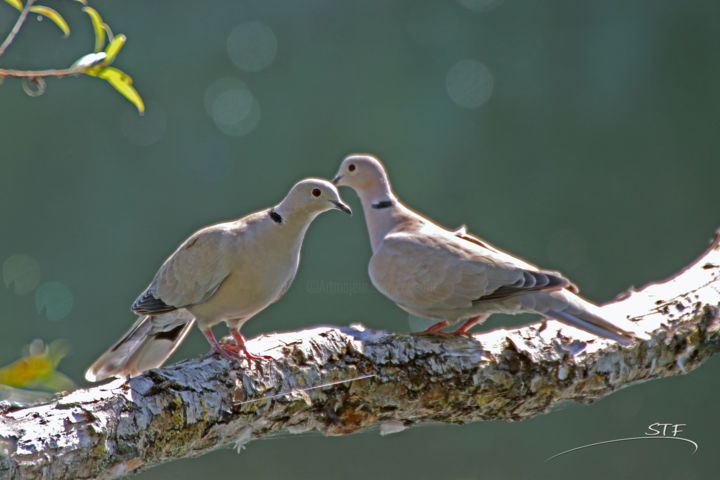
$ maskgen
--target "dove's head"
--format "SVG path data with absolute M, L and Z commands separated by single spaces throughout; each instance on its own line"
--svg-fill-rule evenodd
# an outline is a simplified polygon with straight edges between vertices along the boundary
M 304 213 L 313 216 L 328 210 L 337 209 L 342 211 L 348 214 L 352 214 L 350 207 L 343 202 L 336 187 L 330 182 L 326 180 L 315 178 L 309 178 L 300 181 L 294 185 L 283 201 L 278 205 L 277 209 L 287 214 L 298 213 Z
M 390 193 L 390 187 L 387 173 L 383 165 L 376 157 L 366 154 L 353 154 L 346 157 L 341 164 L 338 173 L 333 179 L 333 183 L 338 186 L 347 186 L 352 188 L 359 194 L 381 194 L 386 192 Z

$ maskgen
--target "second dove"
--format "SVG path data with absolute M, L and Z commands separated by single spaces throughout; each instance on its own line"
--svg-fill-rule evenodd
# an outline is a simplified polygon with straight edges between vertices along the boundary
M 453 333 L 464 336 L 472 326 L 484 322 L 491 313 L 513 314 L 531 312 L 548 316 L 596 335 L 627 344 L 634 338 L 633 334 L 617 325 L 621 320 L 605 318 L 599 307 L 577 295 L 574 286 L 558 272 L 543 270 L 521 259 L 511 255 L 466 232 L 464 227 L 455 231 L 448 230 L 404 205 L 392 191 L 386 170 L 378 159 L 369 155 L 352 155 L 344 159 L 332 183 L 353 188 L 360 198 L 370 239 L 372 254 L 369 264 L 369 275 L 374 286 L 403 309 L 413 314 L 439 321 L 422 333 L 438 333 L 447 326 L 463 322 Z

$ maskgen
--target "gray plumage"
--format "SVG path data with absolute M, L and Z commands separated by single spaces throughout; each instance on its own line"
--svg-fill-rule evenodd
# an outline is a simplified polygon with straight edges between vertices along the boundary
M 490 314 L 498 312 L 513 314 L 528 312 L 543 314 L 598 335 L 628 344 L 634 334 L 618 326 L 620 319 L 609 320 L 604 317 L 597 306 L 578 296 L 576 288 L 558 272 L 543 270 L 468 233 L 464 227 L 451 231 L 405 206 L 393 193 L 384 166 L 375 158 L 368 155 L 352 155 L 344 160 L 334 181 L 339 186 L 349 186 L 355 190 L 362 203 L 373 253 L 369 263 L 369 275 L 374 286 L 403 309 L 418 316 L 442 320 L 428 331 L 465 321 L 456 333 L 463 334 L 474 324 L 483 322 Z
M 113 376 L 135 376 L 149 369 L 162 365 L 169 356 L 177 349 L 189 332 L 195 321 L 191 313 L 186 310 L 178 310 L 168 314 L 148 315 L 140 316 L 128 332 L 90 366 L 84 377 L 89 381 L 96 381 Z
M 131 306 L 140 317 L 126 335 L 98 359 L 86 372 L 86 379 L 94 381 L 113 376 L 132 376 L 150 368 L 160 367 L 184 339 L 193 323 L 197 323 L 215 350 L 227 357 L 237 356 L 241 350 L 247 358 L 260 358 L 247 351 L 240 329 L 245 322 L 282 297 L 292 283 L 298 268 L 302 243 L 309 224 L 322 212 L 333 209 L 351 213 L 349 207 L 343 203 L 334 185 L 323 179 L 307 179 L 297 182 L 279 205 L 247 215 L 239 219 L 206 227 L 191 235 L 162 265 L 151 283 Z M 237 343 L 237 347 L 218 345 L 211 328 L 222 321 L 227 324 Z

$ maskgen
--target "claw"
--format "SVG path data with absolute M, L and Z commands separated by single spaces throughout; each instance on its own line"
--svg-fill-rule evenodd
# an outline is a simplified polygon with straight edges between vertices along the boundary
M 246 341 L 243 335 L 238 330 L 234 329 L 230 331 L 232 335 L 238 344 L 236 348 L 238 353 L 242 351 L 245 357 L 245 358 L 254 360 L 273 359 L 273 357 L 265 355 L 259 355 L 251 353 L 247 350 L 246 345 Z
M 210 353 L 217 353 L 228 360 L 233 361 L 238 360 L 238 356 L 232 353 L 231 354 L 232 350 L 227 348 L 227 345 L 220 345 L 217 341 L 211 329 L 209 329 L 202 331 L 211 345 L 211 349 Z
M 211 351 L 215 352 L 227 359 L 233 361 L 239 360 L 241 358 L 234 352 L 233 352 L 229 345 L 222 345 L 218 344 L 218 348 L 213 347 Z

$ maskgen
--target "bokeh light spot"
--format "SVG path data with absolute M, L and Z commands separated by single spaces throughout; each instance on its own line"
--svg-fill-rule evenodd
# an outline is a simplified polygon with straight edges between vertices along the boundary
M 167 115 L 164 109 L 158 103 L 150 102 L 143 116 L 138 116 L 135 110 L 126 109 L 121 120 L 121 128 L 125 136 L 135 145 L 144 147 L 152 145 L 161 140 L 165 133 L 167 128 Z
M 2 273 L 4 283 L 6 287 L 13 289 L 14 293 L 21 295 L 29 293 L 36 288 L 40 280 L 40 267 L 38 262 L 33 257 L 23 254 L 17 254 L 9 257 L 3 262 Z
M 503 0 L 458 0 L 459 4 L 477 13 L 483 13 L 491 10 L 497 7 Z
M 45 315 L 49 321 L 59 321 L 66 317 L 72 309 L 73 303 L 73 296 L 69 289 L 61 282 L 53 281 L 48 281 L 39 286 L 35 294 L 35 304 L 37 312 Z
M 216 182 L 227 179 L 231 173 L 234 165 L 233 158 L 233 153 L 229 141 L 223 137 L 219 138 L 207 138 L 198 139 L 191 148 L 184 150 L 181 156 L 184 164 L 189 170 L 195 178 L 201 178 L 207 181 Z
M 490 98 L 493 88 L 493 78 L 487 67 L 483 64 L 475 60 L 467 59 L 460 61 L 451 67 L 446 77 L 446 88 L 451 100 L 461 107 L 466 108 L 476 108 L 481 106 Z
M 232 78 L 224 78 L 215 82 L 206 90 L 205 99 L 205 106 L 206 110 L 218 128 L 227 135 L 234 136 L 244 136 L 251 132 L 258 124 L 260 120 L 260 108 L 255 98 L 246 85 L 240 80 Z
M 249 115 L 253 101 L 252 94 L 246 89 L 232 89 L 224 91 L 215 97 L 211 107 L 213 117 L 219 127 L 228 127 L 240 123 Z
M 266 25 L 256 21 L 241 24 L 234 28 L 228 37 L 227 42 L 227 48 L 229 56 L 233 63 L 242 70 L 257 72 L 269 66 L 273 61 L 277 52 L 277 40 L 275 35 L 271 29 Z

